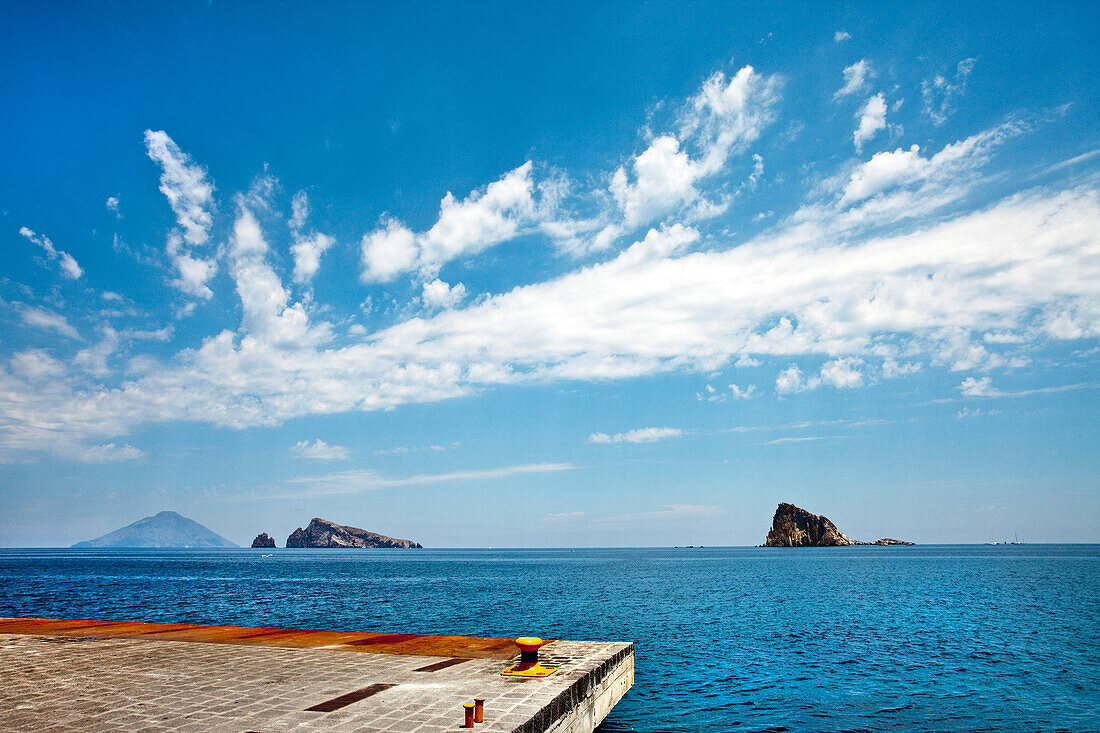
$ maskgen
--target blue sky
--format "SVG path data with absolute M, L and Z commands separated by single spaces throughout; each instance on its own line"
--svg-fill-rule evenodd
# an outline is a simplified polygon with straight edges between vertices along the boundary
M 172 508 L 243 544 L 263 530 L 280 540 L 315 515 L 436 546 L 736 545 L 761 543 L 779 500 L 824 513 L 855 538 L 902 537 L 922 542 L 981 542 L 1018 535 L 1030 541 L 1100 541 L 1100 374 L 1100 127 L 1095 3 L 928 4 L 906 11 L 870 4 L 303 4 L 4 3 L 0 58 L 0 545 L 65 545 Z

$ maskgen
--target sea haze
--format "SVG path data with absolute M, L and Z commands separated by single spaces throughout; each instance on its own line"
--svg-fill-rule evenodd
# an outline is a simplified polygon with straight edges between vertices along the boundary
M 333 629 L 635 641 L 636 684 L 599 730 L 681 732 L 869 730 L 1100 730 L 1100 545 L 1021 545 L 775 549 L 751 548 L 550 550 L 0 550 L 0 615 L 93 618 Z

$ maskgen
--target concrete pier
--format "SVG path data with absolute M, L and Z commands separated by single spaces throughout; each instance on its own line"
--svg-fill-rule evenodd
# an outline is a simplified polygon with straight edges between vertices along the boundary
M 519 651 L 510 639 L 82 620 L 0 618 L 0 731 L 69 731 L 274 733 L 284 731 L 423 733 L 461 729 L 464 703 L 485 698 L 484 719 L 474 730 L 498 733 L 590 733 L 632 685 L 634 664 L 632 643 L 552 640 L 540 649 L 540 661 L 559 670 L 544 678 L 502 677 L 500 671 L 519 660 Z

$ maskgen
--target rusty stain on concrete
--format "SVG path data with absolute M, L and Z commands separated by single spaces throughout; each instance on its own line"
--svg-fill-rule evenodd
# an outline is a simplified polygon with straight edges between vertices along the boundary
M 108 638 L 156 638 L 165 640 L 257 645 L 298 648 L 325 648 L 339 650 L 470 659 L 494 658 L 508 659 L 515 655 L 516 648 L 512 639 L 485 637 L 470 637 L 271 628 L 147 622 L 128 622 L 97 620 L 22 618 L 0 618 L 0 633 L 35 634 Z

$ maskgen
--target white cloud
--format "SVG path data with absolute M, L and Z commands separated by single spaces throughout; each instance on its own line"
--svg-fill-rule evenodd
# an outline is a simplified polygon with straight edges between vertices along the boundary
M 882 92 L 870 97 L 858 112 L 856 116 L 860 121 L 853 135 L 855 145 L 857 152 L 862 152 L 863 145 L 876 135 L 878 131 L 885 129 L 886 104 Z
M 623 212 L 626 227 L 632 228 L 660 217 L 676 208 L 694 202 L 699 195 L 694 182 L 704 173 L 680 148 L 680 142 L 670 134 L 654 139 L 649 148 L 632 160 L 633 181 L 625 168 L 619 168 L 614 175 L 610 189 Z
M 888 151 L 877 153 L 868 161 L 857 168 L 852 174 L 848 184 L 845 188 L 842 203 L 858 202 L 896 186 L 924 179 L 928 174 L 931 163 L 928 159 L 921 157 L 919 146 L 914 144 L 907 151 L 899 148 L 892 152 Z
M 414 269 L 419 257 L 417 238 L 415 234 L 396 219 L 389 218 L 383 221 L 383 226 L 365 235 L 361 243 L 361 253 L 363 268 L 361 279 L 365 282 L 388 282 L 400 274 Z
M 776 381 L 777 394 L 783 395 L 810 390 L 826 385 L 841 389 L 857 387 L 863 385 L 863 374 L 861 370 L 865 363 L 861 358 L 849 356 L 836 359 L 825 362 L 817 375 L 806 378 L 800 368 L 793 364 L 778 374 Z
M 291 249 L 294 259 L 294 281 L 299 282 L 307 282 L 312 279 L 319 269 L 321 255 L 335 244 L 335 240 L 326 234 L 315 232 L 307 236 L 298 239 L 292 244 Z
M 65 317 L 57 313 L 42 308 L 28 307 L 22 311 L 22 319 L 25 324 L 37 328 L 54 331 L 68 338 L 75 340 L 81 340 L 79 333 L 68 321 Z
M 148 156 L 161 166 L 160 189 L 167 199 L 183 232 L 183 239 L 187 244 L 195 246 L 205 244 L 209 237 L 209 231 L 212 225 L 213 185 L 208 179 L 204 169 L 192 161 L 164 131 L 146 130 L 144 134 Z
M 217 273 L 217 266 L 213 259 L 195 258 L 187 254 L 177 253 L 173 259 L 178 271 L 178 277 L 171 283 L 185 293 L 204 299 L 212 296 L 212 292 L 207 285 L 208 281 Z
M 836 244 L 801 225 L 728 249 L 651 259 L 626 251 L 613 261 L 590 266 L 548 282 L 518 288 L 467 307 L 408 321 L 376 333 L 362 343 L 322 348 L 303 310 L 294 309 L 298 336 L 273 340 L 257 337 L 279 325 L 287 295 L 261 258 L 246 268 L 262 286 L 256 294 L 241 276 L 245 337 L 238 342 L 230 331 L 211 337 L 203 345 L 110 390 L 43 393 L 8 383 L 7 393 L 54 425 L 48 435 L 112 436 L 163 415 L 236 427 L 274 424 L 298 415 L 384 409 L 407 403 L 437 401 L 498 384 L 567 379 L 609 380 L 675 370 L 711 371 L 746 353 L 776 357 L 820 354 L 869 360 L 877 340 L 885 337 L 915 352 L 961 364 L 959 336 L 1027 330 L 1047 303 L 1070 304 L 1095 333 L 1100 324 L 1100 192 L 1087 187 L 1055 193 L 1042 190 L 1014 196 L 990 208 L 903 235 Z M 237 234 L 234 250 L 263 250 L 254 221 Z M 805 381 L 797 365 L 777 391 L 796 392 Z M 0 441 L 17 440 L 1 424 Z M 21 442 L 45 433 L 21 430 Z M 774 313 L 792 314 L 776 324 Z
M 66 371 L 66 365 L 54 358 L 46 351 L 42 349 L 29 349 L 13 355 L 9 361 L 9 368 L 15 373 L 31 382 L 39 382 L 43 380 L 55 378 L 64 375 Z
M 1059 162 L 1047 168 L 1045 172 L 1049 173 L 1069 167 L 1074 166 L 1092 159 L 1100 155 L 1100 147 L 1087 152 Z
M 305 190 L 300 190 L 293 196 L 291 204 L 291 217 L 287 224 L 292 232 L 299 232 L 304 229 L 307 220 L 309 215 L 309 204 L 308 195 Z
M 940 212 L 972 187 L 995 145 L 1019 129 L 1006 125 L 949 145 L 927 159 L 917 148 L 874 157 L 824 183 L 802 209 L 747 241 L 719 231 L 703 240 L 699 231 L 678 221 L 653 229 L 614 258 L 428 315 L 405 316 L 392 326 L 357 335 L 342 327 L 340 338 L 303 303 L 294 303 L 269 261 L 268 244 L 248 201 L 242 201 L 225 256 L 243 308 L 239 328 L 212 332 L 201 342 L 169 355 L 140 355 L 102 381 L 87 379 L 102 364 L 90 348 L 83 364 L 65 361 L 69 373 L 34 382 L 30 363 L 0 370 L 0 450 L 72 452 L 76 446 L 115 441 L 142 424 L 170 419 L 235 427 L 275 425 L 297 416 L 380 410 L 468 395 L 504 384 L 551 383 L 566 380 L 608 381 L 668 372 L 711 373 L 746 359 L 793 365 L 789 392 L 823 384 L 849 386 L 920 363 L 960 370 L 989 369 L 1021 363 L 1036 346 L 1067 337 L 1100 336 L 1100 194 L 1093 180 L 1065 190 L 1045 188 L 1022 192 L 966 214 Z M 699 122 L 686 128 L 694 162 L 706 159 L 706 142 L 718 140 Z M 412 234 L 413 264 L 396 269 L 421 274 L 418 235 Z M 62 332 L 69 323 L 62 317 L 27 324 Z M 801 359 L 831 366 L 803 376 Z M 1006 342 L 1000 334 L 1020 334 L 1021 343 Z
M 864 364 L 863 360 L 857 357 L 844 357 L 824 363 L 820 372 L 820 379 L 823 384 L 827 384 L 840 389 L 857 387 L 863 385 L 863 376 L 861 368 Z
M 536 209 L 533 196 L 532 163 L 528 161 L 487 186 L 484 191 L 475 191 L 459 202 L 449 191 L 441 202 L 439 216 L 435 224 L 426 232 L 415 234 L 397 219 L 384 219 L 383 226 L 365 235 L 362 241 L 363 280 L 367 282 L 388 282 L 401 273 L 419 270 L 422 278 L 431 279 L 448 262 L 461 257 L 477 254 L 487 248 L 513 238 L 519 234 L 524 226 L 533 222 Z
M 709 384 L 705 385 L 705 392 L 700 393 L 696 393 L 696 399 L 700 401 L 715 402 L 724 402 L 728 396 L 724 393 L 719 393 L 716 388 Z
M 691 213 L 699 217 L 713 216 L 725 210 L 724 204 L 703 200 L 697 185 L 703 179 L 722 171 L 732 154 L 743 150 L 758 138 L 761 132 L 774 118 L 774 109 L 778 101 L 779 78 L 759 75 L 751 66 L 744 66 L 731 79 L 719 71 L 706 80 L 681 117 L 677 134 L 667 133 L 655 137 L 647 148 L 613 174 L 610 190 L 622 213 L 623 221 L 609 225 L 596 247 L 606 246 L 615 237 L 686 207 L 694 207 Z M 762 172 L 762 159 L 757 154 L 749 179 L 753 184 Z M 688 152 L 688 144 L 699 153 L 694 159 Z
M 991 377 L 986 376 L 980 378 L 968 377 L 959 385 L 958 390 L 966 397 L 993 396 L 999 393 L 992 385 Z
M 949 79 L 940 74 L 935 75 L 932 79 L 927 79 L 922 82 L 921 88 L 924 105 L 922 113 L 936 125 L 942 125 L 954 111 L 954 101 L 965 92 L 968 78 L 977 60 L 973 58 L 968 58 L 958 63 L 953 78 Z
M 326 323 L 310 324 L 303 303 L 289 303 L 290 294 L 266 259 L 269 248 L 259 224 L 248 207 L 242 202 L 239 207 L 239 214 L 234 224 L 229 255 L 230 264 L 229 271 L 236 284 L 243 311 L 243 328 L 252 344 L 261 341 L 283 348 L 327 341 L 331 336 L 331 326 Z
M 851 171 L 838 204 L 842 209 L 886 193 L 897 193 L 891 198 L 883 197 L 851 215 L 853 219 L 875 218 L 889 220 L 897 209 L 908 209 L 914 213 L 927 213 L 931 207 L 938 207 L 965 194 L 980 168 L 988 161 L 994 149 L 1023 130 L 1023 125 L 1007 123 L 946 146 L 927 159 L 921 155 L 919 146 L 877 153 Z M 909 191 L 897 192 L 907 187 Z
M 881 366 L 881 372 L 884 379 L 891 379 L 915 373 L 922 369 L 922 364 L 918 362 L 899 362 L 891 356 L 885 356 Z
M 655 442 L 663 439 L 682 436 L 682 430 L 676 428 L 660 427 L 651 427 L 631 430 L 624 433 L 610 435 L 603 433 L 595 433 L 589 436 L 589 442 L 606 444 L 619 443 L 646 443 Z
M 839 30 L 834 33 L 834 41 L 838 43 L 851 39 L 851 34 L 843 30 Z
M 451 286 L 437 278 L 423 285 L 422 298 L 425 306 L 432 309 L 447 308 L 455 308 L 466 296 L 465 286 L 461 283 Z
M 337 461 L 346 460 L 349 456 L 349 451 L 346 447 L 327 443 L 319 438 L 312 443 L 305 441 L 298 441 L 291 449 L 292 453 L 300 457 L 318 461 Z
M 161 167 L 160 190 L 166 197 L 180 228 L 169 233 L 166 252 L 179 271 L 179 277 L 171 283 L 183 292 L 205 299 L 213 296 L 206 284 L 218 270 L 215 261 L 197 256 L 189 249 L 206 245 L 213 222 L 213 184 L 209 181 L 205 169 L 192 161 L 164 131 L 145 130 L 145 140 L 148 156 Z
M 121 218 L 119 206 L 120 204 L 118 196 L 109 196 L 106 200 L 106 209 L 115 213 L 117 217 Z
M 796 364 L 791 364 L 778 375 L 776 381 L 776 390 L 778 394 L 783 395 L 801 391 L 804 387 L 803 375 L 801 370 Z
M 981 378 L 967 377 L 957 388 L 964 397 L 979 397 L 983 398 L 1002 397 L 1021 397 L 1045 394 L 1051 394 L 1084 389 L 1100 389 L 1100 382 L 1085 382 L 1039 388 L 1008 391 L 1002 390 L 993 386 L 991 377 L 986 376 Z
M 834 100 L 859 93 L 863 91 L 871 78 L 876 75 L 868 59 L 861 60 L 843 69 L 844 84 L 834 95 Z
M 536 185 L 530 160 L 480 191 L 474 191 L 461 202 L 450 192 L 442 201 L 438 220 L 427 232 L 415 232 L 396 217 L 384 216 L 378 227 L 364 235 L 361 244 L 363 282 L 384 283 L 408 272 L 424 283 L 435 278 L 448 262 L 472 255 L 527 232 L 540 231 L 551 238 L 559 249 L 576 257 L 609 248 L 617 239 L 644 225 L 660 222 L 670 214 L 679 213 L 688 221 L 716 216 L 727 210 L 730 196 L 722 194 L 710 198 L 700 194 L 700 182 L 723 171 L 732 155 L 744 151 L 774 118 L 781 81 L 778 76 L 764 76 L 745 66 L 731 78 L 720 72 L 711 75 L 674 118 L 673 130 L 653 136 L 645 150 L 632 157 L 612 174 L 608 190 L 579 193 L 564 173 L 555 171 Z M 761 173 L 762 159 L 756 155 L 745 185 L 754 185 Z M 564 205 L 567 200 L 588 212 L 581 217 Z
M 111 326 L 105 326 L 101 329 L 104 336 L 98 344 L 80 350 L 73 359 L 73 363 L 94 375 L 100 377 L 107 376 L 110 372 L 108 360 L 118 347 L 120 339 L 117 332 Z
M 751 174 L 749 175 L 748 182 L 751 188 L 755 190 L 758 183 L 764 172 L 764 161 L 761 155 L 754 153 L 752 156 L 754 162 Z
M 722 169 L 731 155 L 744 150 L 759 138 L 761 133 L 774 119 L 780 96 L 781 77 L 763 75 L 746 65 L 728 79 L 724 73 L 717 72 L 708 78 L 697 95 L 689 101 L 689 110 L 680 120 L 680 139 L 697 145 L 702 155 L 699 162 L 704 172 L 715 173 Z
M 753 395 L 756 389 L 756 385 L 749 385 L 744 388 L 742 388 L 736 384 L 730 384 L 729 387 L 731 389 L 734 399 L 750 399 Z
M 291 248 L 294 261 L 293 280 L 299 283 L 309 282 L 319 270 L 321 256 L 336 243 L 331 236 L 318 232 L 304 233 L 305 222 L 308 217 L 309 209 L 307 193 L 300 191 L 292 198 L 292 216 L 288 223 L 292 234 L 293 241 Z
M 129 444 L 119 445 L 112 443 L 93 446 L 76 451 L 71 457 L 81 462 L 88 463 L 106 463 L 133 460 L 146 456 L 145 452 Z
M 49 260 L 57 262 L 62 274 L 66 277 L 73 280 L 79 279 L 82 275 L 83 271 L 74 258 L 65 251 L 56 249 L 49 237 L 39 235 L 25 226 L 20 228 L 19 233 L 28 240 L 42 248 Z

